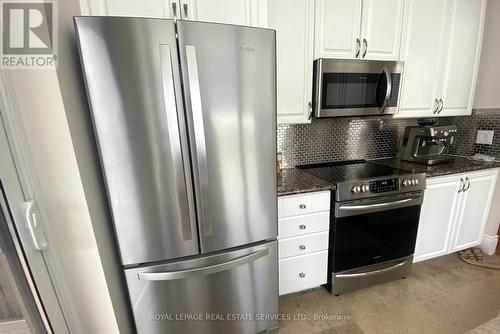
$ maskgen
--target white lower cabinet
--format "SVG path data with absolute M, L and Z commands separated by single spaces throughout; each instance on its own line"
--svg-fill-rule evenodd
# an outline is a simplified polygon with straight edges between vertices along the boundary
M 282 295 L 309 289 L 319 286 L 327 282 L 328 248 L 330 217 L 330 191 L 280 197 L 278 201 L 278 217 L 279 275 L 279 294 Z
M 427 179 L 427 187 L 421 212 L 414 257 L 414 263 L 478 245 L 481 243 L 491 204 L 498 173 L 497 169 L 481 171 Z
M 279 295 L 282 295 L 309 289 L 319 286 L 326 283 L 327 271 L 328 249 L 320 252 L 279 260 L 279 274 L 280 278 L 279 283 Z

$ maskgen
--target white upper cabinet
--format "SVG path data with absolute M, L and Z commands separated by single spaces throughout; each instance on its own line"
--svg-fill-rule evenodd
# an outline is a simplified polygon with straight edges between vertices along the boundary
M 267 27 L 267 0 L 179 0 L 181 4 L 182 18 L 184 19 L 211 22 L 262 27 Z
M 347 59 L 360 58 L 382 60 L 398 60 L 399 55 L 404 9 L 404 0 L 316 0 L 315 13 L 315 58 L 342 58 Z
M 487 7 L 485 17 L 485 21 L 482 45 L 486 46 L 481 49 L 480 63 L 477 78 L 473 108 L 478 109 L 482 108 L 495 109 L 500 108 L 500 94 L 498 94 L 498 89 L 492 89 L 492 87 L 500 87 L 500 66 L 498 66 L 498 59 L 500 51 L 500 46 L 498 42 L 498 33 L 500 30 L 500 0 L 487 1 Z
M 456 226 L 455 234 L 451 250 L 456 251 L 475 246 L 481 243 L 491 205 L 497 177 L 496 171 L 481 172 L 468 174 L 465 180 L 465 191 L 463 191 L 461 209 Z
M 401 58 L 405 60 L 399 112 L 401 116 L 425 117 L 433 112 L 437 107 L 436 101 L 439 69 L 441 48 L 444 38 L 444 32 L 447 10 L 445 0 L 408 0 L 407 4 L 405 33 L 406 39 L 403 43 Z
M 316 0 L 315 11 L 315 38 L 314 42 L 315 48 L 314 58 L 355 58 L 360 55 L 361 47 L 361 41 L 360 37 L 361 27 L 361 20 L 362 0 Z
M 404 1 L 400 0 L 363 0 L 362 16 L 361 23 L 361 42 L 362 46 L 361 51 L 361 56 L 366 59 L 389 60 L 398 60 L 399 56 L 404 9 Z
M 401 58 L 405 63 L 399 113 L 396 117 L 430 117 L 467 115 L 471 114 L 481 46 L 486 0 L 407 0 L 405 20 L 405 28 Z
M 80 0 L 83 15 L 99 15 L 122 16 L 152 17 L 167 18 L 172 18 L 174 9 L 178 9 L 178 0 L 143 0 L 139 1 L 135 0 Z
M 475 86 L 479 64 L 486 1 L 480 0 L 455 0 L 449 2 L 448 8 L 449 18 L 448 26 L 449 30 L 446 41 L 446 57 L 443 66 L 442 84 L 443 84 L 441 96 L 442 102 L 442 107 L 441 116 L 470 115 L 472 110 Z
M 231 24 L 265 27 L 267 26 L 267 0 L 140 0 L 80 0 L 83 15 L 101 15 L 126 16 L 172 18 Z
M 268 4 L 268 12 L 269 28 L 276 29 L 277 55 L 277 110 L 279 123 L 302 123 L 309 122 L 309 116 L 312 109 L 311 104 L 312 100 L 313 64 L 314 7 L 314 0 L 271 0 Z

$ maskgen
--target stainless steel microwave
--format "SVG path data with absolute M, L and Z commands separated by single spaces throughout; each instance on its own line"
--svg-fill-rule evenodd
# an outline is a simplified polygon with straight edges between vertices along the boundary
M 399 94 L 403 62 L 387 61 L 356 60 L 319 59 L 315 61 L 314 71 L 315 75 L 314 88 L 314 110 L 316 118 L 346 116 L 392 114 L 396 113 L 398 109 Z

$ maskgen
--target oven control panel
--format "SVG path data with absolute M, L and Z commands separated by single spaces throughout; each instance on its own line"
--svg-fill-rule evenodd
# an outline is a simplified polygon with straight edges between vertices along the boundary
M 341 182 L 337 184 L 336 197 L 336 201 L 345 201 L 376 197 L 399 193 L 412 192 L 423 190 L 426 188 L 426 175 L 423 173 L 398 176 L 393 176 L 388 178 L 361 180 L 357 181 Z
M 392 179 L 388 179 L 376 181 L 373 181 L 369 183 L 369 188 L 371 193 L 381 193 L 386 192 L 399 191 L 399 178 L 394 178 Z

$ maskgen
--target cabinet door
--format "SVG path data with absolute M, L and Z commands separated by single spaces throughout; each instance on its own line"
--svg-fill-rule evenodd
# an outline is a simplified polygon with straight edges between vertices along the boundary
M 133 0 L 100 0 L 98 6 L 94 6 L 89 14 L 94 15 L 126 16 L 151 17 L 169 18 L 173 17 L 173 6 L 178 6 L 177 1 L 167 0 L 145 0 L 141 1 Z M 90 3 L 96 3 L 96 1 L 88 0 L 84 0 Z
M 446 39 L 446 55 L 443 66 L 443 74 L 441 79 L 442 85 L 442 93 L 440 98 L 443 100 L 443 109 L 439 116 L 469 115 L 471 114 L 481 46 L 486 1 L 480 0 L 454 0 L 449 2 L 448 8 L 449 18 L 447 25 L 449 28 Z
M 406 5 L 405 28 L 403 35 L 403 45 L 401 59 L 405 61 L 399 112 L 398 117 L 422 117 L 433 116 L 433 112 L 437 107 L 435 102 L 438 86 L 440 51 L 442 47 L 446 16 L 446 0 L 408 0 Z
M 466 176 L 470 184 L 462 194 L 462 203 L 453 239 L 452 252 L 479 245 L 481 243 L 491 204 L 497 176 L 497 170 L 473 173 Z
M 309 122 L 309 115 L 312 101 L 313 63 L 314 9 L 314 0 L 274 0 L 269 1 L 268 12 L 269 27 L 276 30 L 277 56 L 277 110 L 279 123 L 302 123 Z
M 446 254 L 450 246 L 450 237 L 455 219 L 456 215 L 456 210 L 459 200 L 459 176 L 432 178 L 428 179 L 421 211 L 414 256 L 414 262 L 417 262 Z
M 361 32 L 362 41 L 361 56 L 366 59 L 387 60 L 398 60 L 399 56 L 403 18 L 404 0 L 363 0 Z
M 362 0 L 317 0 L 315 8 L 315 58 L 355 58 L 358 50 L 359 50 L 357 40 L 360 42 L 361 16 Z
M 181 0 L 182 14 L 183 19 L 229 24 L 266 27 L 266 6 L 267 0 Z

